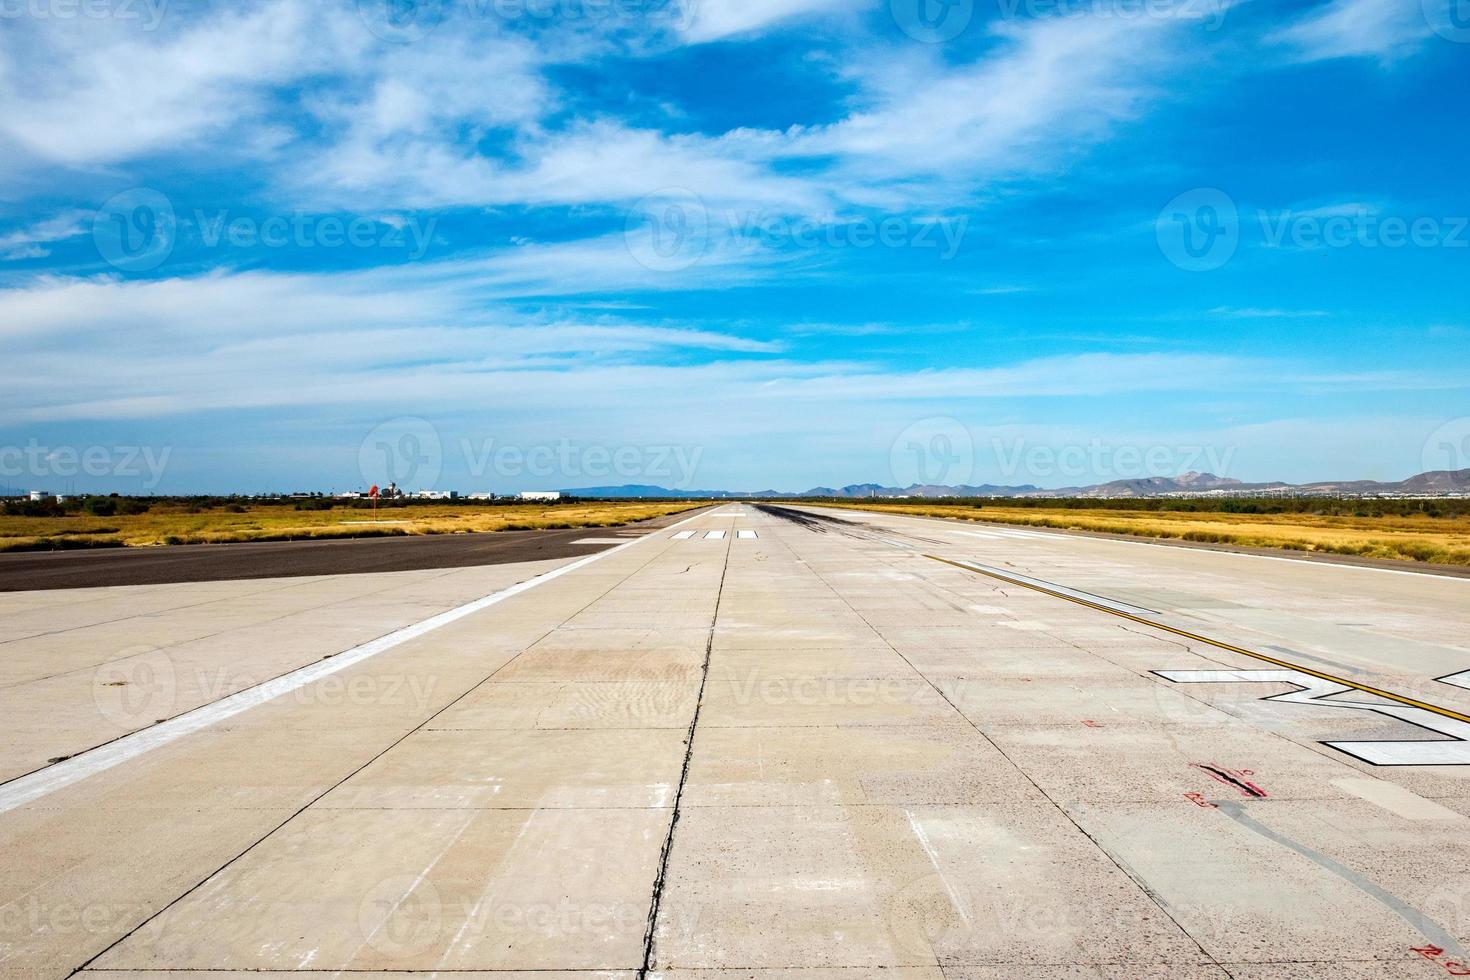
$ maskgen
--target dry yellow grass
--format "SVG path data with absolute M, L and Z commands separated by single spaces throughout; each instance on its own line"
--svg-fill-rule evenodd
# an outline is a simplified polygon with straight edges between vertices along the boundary
M 145 514 L 109 517 L 69 516 L 56 518 L 0 516 L 0 551 L 97 547 L 142 547 L 179 544 L 481 532 L 552 528 L 612 527 L 689 510 L 700 505 L 683 502 L 642 502 L 551 505 L 476 506 L 414 505 L 379 509 L 377 524 L 371 510 L 337 506 L 329 510 L 296 510 L 291 506 L 242 506 L 237 513 L 225 508 L 199 510 L 182 503 L 157 504 Z
M 964 505 L 893 503 L 823 505 L 893 513 L 961 519 L 974 522 L 1105 532 L 1135 536 L 1394 559 L 1470 567 L 1470 517 L 1384 516 L 1377 517 L 1321 516 L 1306 514 L 1242 514 L 1102 509 L 1025 508 L 986 504 L 982 509 Z

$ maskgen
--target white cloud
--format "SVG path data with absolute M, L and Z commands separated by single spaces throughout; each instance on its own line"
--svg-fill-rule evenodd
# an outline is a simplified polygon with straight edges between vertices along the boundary
M 310 30 L 303 6 L 295 0 L 279 0 L 262 7 L 230 12 L 171 30 L 145 31 L 126 19 L 64 19 L 8 20 L 0 41 L 0 138 L 37 160 L 80 168 L 108 164 L 152 153 L 190 150 L 230 129 L 232 136 L 214 151 L 236 152 L 243 143 L 271 139 L 264 118 L 270 87 L 331 62 L 323 49 L 334 50 L 325 27 Z M 256 130 L 236 128 L 246 119 L 255 121 Z
M 219 409 L 360 406 L 389 398 L 403 412 L 429 412 L 476 406 L 485 411 L 514 404 L 522 411 L 564 412 L 572 402 L 597 404 L 608 427 L 620 425 L 618 414 L 677 404 L 702 417 L 773 411 L 791 418 L 811 418 L 865 403 L 953 404 L 1002 399 L 1078 399 L 1163 391 L 1256 390 L 1278 384 L 1410 388 L 1424 383 L 1408 377 L 1316 375 L 1285 366 L 1230 357 L 1165 353 L 1084 355 L 1044 358 L 1001 366 L 912 371 L 836 362 L 801 363 L 777 358 L 783 345 L 705 326 L 526 316 L 480 302 L 465 288 L 442 289 L 436 279 L 444 269 L 396 274 L 281 275 L 256 272 L 148 282 L 54 279 L 0 292 L 0 315 L 11 381 L 0 395 L 0 411 L 14 424 L 51 420 L 187 415 Z
M 716 140 L 694 135 L 672 135 L 606 120 L 574 124 L 567 130 L 547 132 L 531 129 L 515 134 L 509 148 L 515 160 L 511 163 L 470 151 L 448 134 L 416 136 L 371 142 L 353 137 L 302 163 L 297 173 L 298 191 L 317 201 L 372 202 L 381 207 L 629 205 L 651 194 L 681 188 L 692 189 L 712 205 L 733 202 L 777 205 L 797 209 L 817 206 L 827 197 L 810 181 L 771 174 L 761 163 L 743 159 Z
M 688 187 L 713 207 L 794 215 L 831 215 L 853 207 L 895 210 L 966 205 L 997 179 L 1052 171 L 1141 111 L 1151 97 L 1150 78 L 1172 49 L 1168 19 L 1076 16 L 1005 21 L 995 29 L 997 43 L 976 61 L 954 66 L 929 45 L 880 43 L 855 31 L 844 35 L 853 109 L 840 123 L 782 131 L 674 132 L 616 118 L 616 107 L 569 113 L 546 68 L 559 58 L 596 60 L 630 42 L 583 31 L 515 34 L 516 23 L 495 17 L 461 17 L 409 45 L 379 44 L 344 3 L 273 0 L 260 6 L 170 18 L 151 33 L 108 22 L 29 26 L 0 41 L 0 133 L 14 158 L 90 169 L 166 152 L 207 160 L 246 155 L 261 163 L 265 185 L 301 208 L 385 209 L 496 206 L 625 208 L 648 194 Z M 809 15 L 862 13 L 834 0 L 709 0 L 686 8 L 685 40 L 743 37 Z M 561 51 L 554 43 L 564 35 L 578 42 Z
M 687 0 L 690 4 L 688 22 L 683 29 L 683 35 L 690 43 L 702 43 L 740 35 L 751 35 L 787 21 L 820 13 L 825 14 L 854 7 L 851 0 Z
M 930 52 L 878 50 L 859 62 L 857 79 L 864 87 L 860 108 L 842 121 L 827 126 L 800 128 L 783 135 L 744 133 L 735 135 L 775 156 L 836 157 L 835 170 L 843 179 L 877 192 L 902 188 L 901 195 L 939 203 L 959 191 L 968 197 L 995 179 L 1051 171 L 1112 132 L 1115 126 L 1136 117 L 1156 94 L 1152 79 L 1174 57 L 1174 19 L 1132 20 L 1114 17 L 1059 17 L 1005 22 L 993 28 L 998 43 L 972 63 L 952 67 Z
M 90 228 L 92 213 L 71 209 L 20 229 L 0 235 L 0 258 L 13 259 L 44 257 L 50 254 L 49 245 L 86 234 Z
M 379 207 L 628 205 L 649 194 L 673 188 L 690 188 L 710 205 L 816 216 L 855 206 L 895 210 L 964 205 L 998 179 L 1053 172 L 1139 114 L 1159 95 L 1153 81 L 1176 53 L 1178 18 L 1133 19 L 1107 16 L 1073 16 L 1005 22 L 995 28 L 997 44 L 975 61 L 955 67 L 927 46 L 859 43 L 852 47 L 848 79 L 857 89 L 849 116 L 834 124 L 781 131 L 739 128 L 720 135 L 664 132 L 605 117 L 577 117 L 551 128 L 539 121 L 558 106 L 530 53 L 515 41 L 479 47 L 451 46 L 434 54 L 451 80 L 477 62 L 504 95 L 504 140 L 495 152 L 481 152 L 462 130 L 487 125 L 474 114 L 482 108 L 422 95 L 427 86 L 390 70 L 367 96 L 320 107 L 338 133 L 326 147 L 299 160 L 292 170 L 297 194 L 315 200 L 372 202 Z M 823 7 L 814 3 L 699 6 L 692 32 L 765 25 Z M 794 157 L 808 163 L 796 175 L 787 165 Z M 419 98 L 441 106 L 437 116 Z
M 1420 3 L 1415 0 L 1332 0 L 1271 37 L 1270 41 L 1294 47 L 1296 56 L 1301 62 L 1350 57 L 1371 57 L 1387 62 L 1412 54 L 1429 35 L 1430 27 Z
M 1251 307 L 1238 308 L 1221 306 L 1209 310 L 1211 315 L 1234 319 L 1274 319 L 1297 318 L 1316 318 L 1329 316 L 1330 312 L 1323 310 L 1296 310 L 1277 308 Z

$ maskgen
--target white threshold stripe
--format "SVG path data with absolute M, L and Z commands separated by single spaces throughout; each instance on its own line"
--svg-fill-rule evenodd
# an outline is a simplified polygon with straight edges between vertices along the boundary
M 722 530 L 714 530 L 708 532 L 705 536 L 707 540 L 723 540 L 726 536 L 726 531 Z
M 737 539 L 750 540 L 757 539 L 759 534 L 754 530 L 741 530 L 737 532 Z
M 694 538 L 697 532 L 693 531 L 683 531 L 673 535 L 673 540 L 690 540 Z
M 608 550 L 578 560 L 358 646 L 192 710 L 167 721 L 82 752 L 63 761 L 0 785 L 0 813 L 8 812 L 186 736 L 193 734 L 439 629 L 638 544 L 649 538 L 635 538 Z M 695 520 L 692 516 L 672 526 Z

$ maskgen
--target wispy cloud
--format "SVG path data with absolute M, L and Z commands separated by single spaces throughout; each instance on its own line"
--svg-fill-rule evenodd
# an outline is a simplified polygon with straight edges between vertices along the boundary
M 284 137 L 264 116 L 273 86 L 323 68 L 313 55 L 338 50 L 329 19 L 312 22 L 301 2 L 277 0 L 262 6 L 225 12 L 178 27 L 167 17 L 158 31 L 142 31 L 137 23 L 117 18 L 8 18 L 0 40 L 0 136 L 14 151 L 43 162 L 79 167 L 114 163 L 147 154 L 190 150 L 234 127 L 234 138 L 215 145 L 214 153 L 260 149 Z
M 691 17 L 683 30 L 684 38 L 693 43 L 709 42 L 734 36 L 754 34 L 776 25 L 816 13 L 828 13 L 852 7 L 851 0 L 690 0 Z
M 377 403 L 387 391 L 404 410 L 437 411 L 494 393 L 530 408 L 551 410 L 569 398 L 595 395 L 600 404 L 628 406 L 641 399 L 681 399 L 692 413 L 697 403 L 781 402 L 793 411 L 824 411 L 853 401 L 911 402 L 1095 398 L 1154 391 L 1259 389 L 1276 383 L 1405 387 L 1428 383 L 1404 374 L 1303 372 L 1296 366 L 1214 355 L 1155 353 L 1056 356 L 991 367 L 908 371 L 835 361 L 798 362 L 782 357 L 784 345 L 724 330 L 607 318 L 593 321 L 519 315 L 506 308 L 485 308 L 463 293 L 438 294 L 429 281 L 381 282 L 375 275 L 284 275 L 247 273 L 140 283 L 109 280 L 46 280 L 26 289 L 0 291 L 0 313 L 12 376 L 0 406 L 14 421 L 187 414 L 222 409 L 357 405 Z M 90 352 L 84 362 L 73 353 L 80 343 Z
M 866 87 L 864 106 L 839 123 L 797 131 L 770 149 L 779 155 L 836 155 L 842 175 L 858 181 L 914 180 L 920 175 L 949 178 L 969 187 L 993 178 L 1045 172 L 1067 161 L 1074 152 L 1105 137 L 1114 126 L 1138 116 L 1154 93 L 1153 78 L 1171 60 L 1173 20 L 1131 21 L 1106 17 L 1063 17 L 1004 22 L 993 28 L 997 44 L 973 62 L 951 67 L 927 52 L 875 53 L 857 75 Z
M 1326 310 L 1300 310 L 1260 307 L 1245 307 L 1241 308 L 1221 306 L 1209 310 L 1210 315 L 1233 319 L 1273 319 L 1318 318 L 1332 315 Z
M 0 234 L 0 258 L 9 259 L 40 258 L 50 254 L 49 245 L 75 238 L 87 233 L 93 216 L 91 212 L 70 209 L 20 229 Z
M 1299 61 L 1316 61 L 1339 58 L 1368 57 L 1390 62 L 1413 53 L 1430 34 L 1429 24 L 1420 3 L 1401 0 L 1330 0 L 1271 37 L 1274 42 L 1291 47 Z

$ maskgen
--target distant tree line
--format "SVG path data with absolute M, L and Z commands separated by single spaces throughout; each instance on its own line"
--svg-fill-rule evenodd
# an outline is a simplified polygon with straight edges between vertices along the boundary
M 375 502 L 367 498 L 338 498 L 317 493 L 287 496 L 265 497 L 223 496 L 171 496 L 137 497 L 116 495 L 80 495 L 59 501 L 50 495 L 36 502 L 24 497 L 0 501 L 0 515 L 9 516 L 57 518 L 83 516 L 107 517 L 145 513 L 155 508 L 165 508 L 172 512 L 195 513 L 219 512 L 244 513 L 250 508 L 287 507 L 299 511 L 327 511 L 333 509 L 372 510 Z M 513 496 L 491 500 L 474 500 L 463 498 L 430 501 L 400 498 L 377 501 L 378 510 L 422 506 L 478 508 L 523 505 L 527 503 Z M 536 501 L 536 505 L 549 507 L 588 503 L 588 499 L 565 497 L 555 501 Z
M 1452 518 L 1470 516 L 1470 498 L 1402 499 L 1298 497 L 1242 498 L 1003 498 L 911 498 L 900 500 L 878 498 L 866 502 L 971 507 L 979 510 L 987 506 L 1024 509 L 1048 509 L 1251 514 L 1296 514 L 1369 518 L 1387 516 L 1421 516 Z M 808 498 L 814 502 L 863 503 L 851 498 Z

